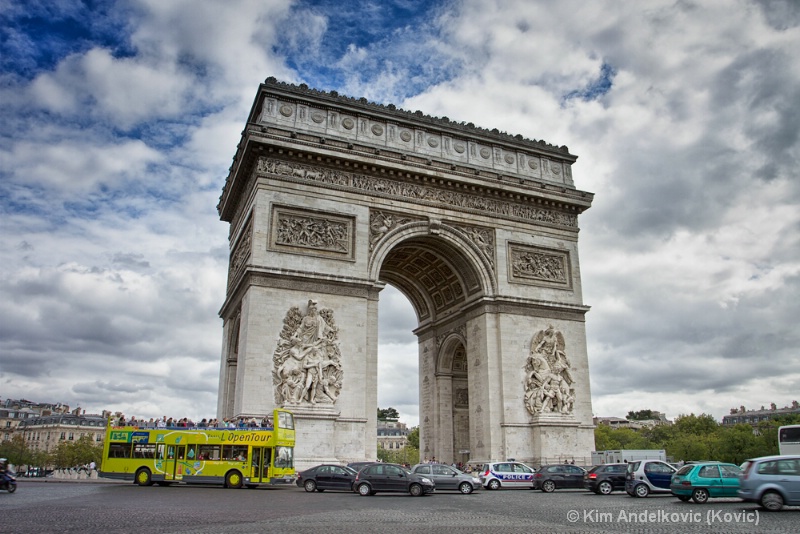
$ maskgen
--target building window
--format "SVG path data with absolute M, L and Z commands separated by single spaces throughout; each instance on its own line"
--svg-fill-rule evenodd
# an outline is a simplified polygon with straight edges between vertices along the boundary
M 66 436 L 66 433 L 65 432 L 61 432 L 60 436 L 60 440 L 65 440 Z

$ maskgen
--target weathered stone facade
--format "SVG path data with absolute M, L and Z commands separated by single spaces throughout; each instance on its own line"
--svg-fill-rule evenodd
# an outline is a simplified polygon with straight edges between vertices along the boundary
M 265 415 L 277 405 L 289 407 L 297 414 L 297 464 L 375 458 L 377 391 L 377 316 L 379 291 L 389 282 L 409 298 L 418 316 L 421 456 L 474 463 L 511 457 L 536 463 L 544 458 L 588 456 L 593 447 L 592 416 L 581 285 L 577 243 L 579 214 L 590 207 L 593 195 L 574 188 L 571 166 L 577 158 L 561 147 L 397 109 L 268 79 L 259 89 L 218 204 L 221 219 L 230 223 L 231 256 L 227 299 L 220 312 L 224 322 L 218 417 Z

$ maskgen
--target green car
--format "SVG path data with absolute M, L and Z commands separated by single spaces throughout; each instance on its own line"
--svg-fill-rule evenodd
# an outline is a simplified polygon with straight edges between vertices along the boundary
M 671 493 L 686 503 L 691 499 L 698 504 L 706 503 L 709 498 L 720 497 L 737 497 L 739 486 L 739 476 L 741 468 L 733 464 L 717 462 L 701 462 L 703 463 L 688 464 L 679 469 L 671 478 L 670 487 Z

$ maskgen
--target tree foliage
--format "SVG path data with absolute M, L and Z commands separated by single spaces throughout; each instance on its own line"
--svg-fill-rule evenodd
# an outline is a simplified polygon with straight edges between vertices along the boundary
M 411 428 L 407 437 L 408 439 L 409 445 L 419 450 L 420 442 L 419 428 L 420 427 L 416 426 Z
M 10 440 L 0 443 L 0 457 L 6 457 L 12 465 L 37 466 L 41 467 L 48 466 L 59 468 L 66 468 L 86 465 L 93 461 L 99 465 L 102 455 L 102 445 L 96 445 L 91 435 L 86 435 L 75 441 L 61 441 L 55 449 L 48 454 L 28 447 L 21 434 L 16 434 Z
M 677 417 L 672 425 L 659 425 L 649 428 L 636 429 L 626 428 L 614 428 L 601 424 L 595 429 L 595 442 L 596 450 L 634 449 L 664 449 L 669 459 L 676 461 L 718 460 L 739 465 L 749 458 L 778 454 L 778 443 L 777 430 L 780 425 L 793 424 L 794 417 L 783 417 L 759 423 L 757 427 L 744 424 L 732 426 L 723 426 L 716 421 L 713 416 L 706 414 L 690 414 Z M 629 412 L 628 420 L 634 420 L 629 416 L 649 411 L 644 410 L 637 412 Z
M 395 409 L 391 407 L 385 409 L 377 408 L 377 416 L 378 420 L 395 420 L 395 421 L 399 419 L 399 412 Z
M 646 410 L 633 411 L 629 411 L 627 415 L 626 414 L 626 419 L 631 420 L 651 420 L 657 418 L 654 413 L 652 409 L 644 409 Z

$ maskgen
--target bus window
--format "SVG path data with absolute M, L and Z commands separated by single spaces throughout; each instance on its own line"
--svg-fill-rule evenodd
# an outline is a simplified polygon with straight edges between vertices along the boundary
M 225 445 L 222 449 L 222 460 L 239 461 L 246 461 L 248 454 L 248 447 L 240 445 Z
M 130 458 L 130 454 L 131 448 L 130 444 L 124 443 L 111 443 L 109 446 L 108 458 Z
M 196 446 L 194 445 L 190 445 L 188 446 L 187 447 L 187 451 L 186 456 L 189 461 L 193 460 L 196 458 L 196 454 L 195 450 Z
M 157 449 L 157 459 L 162 460 L 163 460 L 165 455 L 164 456 L 165 445 L 163 444 L 158 444 Z
M 274 467 L 280 469 L 293 467 L 293 447 L 279 447 L 281 446 L 275 448 L 275 454 Z
M 221 457 L 220 453 L 221 449 L 220 445 L 199 445 L 198 450 L 198 458 L 204 460 L 219 460 Z
M 787 426 L 783 426 L 779 428 L 779 454 L 783 455 L 794 454 L 800 454 L 800 425 L 791 425 Z
M 175 457 L 175 446 L 173 445 L 169 445 L 167 451 L 167 459 L 172 461 Z
M 293 415 L 291 413 L 283 412 L 278 412 L 278 427 L 291 430 L 294 429 L 293 419 Z
M 151 459 L 155 458 L 155 454 L 156 448 L 155 444 L 134 444 L 134 448 L 133 455 L 134 458 Z

